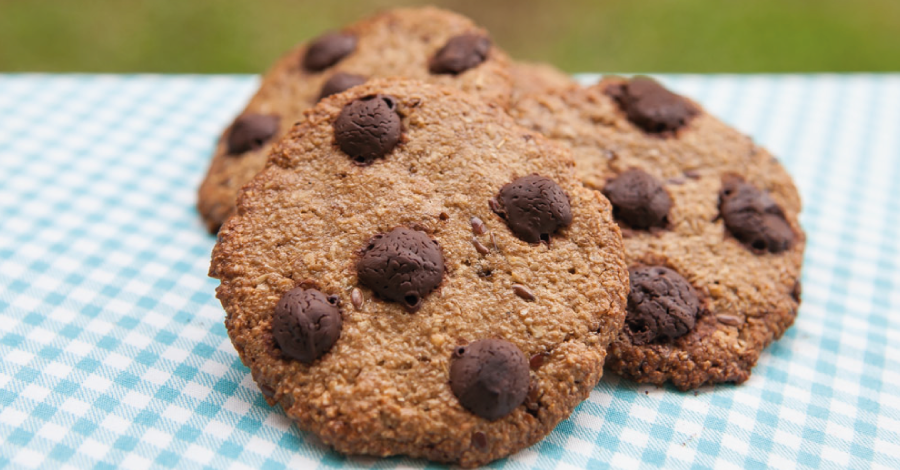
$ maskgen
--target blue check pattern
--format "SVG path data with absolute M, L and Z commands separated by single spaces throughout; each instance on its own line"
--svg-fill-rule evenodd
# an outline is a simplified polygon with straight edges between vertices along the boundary
M 253 92 L 259 79 L 248 76 L 178 76 L 0 75 L 0 468 L 380 468 L 436 468 L 435 464 L 403 458 L 380 459 L 340 456 L 292 426 L 281 410 L 268 407 L 228 341 L 213 281 L 205 277 L 214 238 L 206 234 L 194 209 L 195 192 L 218 134 Z M 751 379 L 742 386 L 709 387 L 692 394 L 637 385 L 608 374 L 579 408 L 540 444 L 491 465 L 502 469 L 647 468 L 900 468 L 900 184 L 900 75 L 785 75 L 711 76 L 683 75 L 660 77 L 671 87 L 689 95 L 778 154 L 797 182 L 806 205 L 801 219 L 809 238 L 803 277 L 804 300 L 796 325 L 762 356 Z

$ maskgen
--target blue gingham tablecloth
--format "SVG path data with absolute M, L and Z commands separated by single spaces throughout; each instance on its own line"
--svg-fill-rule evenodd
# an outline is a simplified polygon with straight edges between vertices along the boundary
M 421 468 L 429 463 L 405 458 L 378 459 L 340 456 L 295 428 L 279 408 L 269 408 L 226 337 L 223 312 L 213 293 L 217 282 L 206 277 L 213 237 L 205 233 L 195 210 L 195 192 L 218 134 L 253 92 L 259 79 L 248 76 L 176 76 L 0 75 L 0 468 L 84 468 Z M 575 413 L 542 442 L 491 466 L 512 469 L 635 467 L 700 468 L 900 468 L 900 110 L 900 75 L 662 76 L 668 85 L 693 97 L 779 155 L 800 188 L 805 206 L 801 219 L 809 238 L 803 275 L 803 303 L 795 326 L 763 354 L 750 380 L 742 385 L 704 388 L 695 393 L 637 385 L 608 374 Z

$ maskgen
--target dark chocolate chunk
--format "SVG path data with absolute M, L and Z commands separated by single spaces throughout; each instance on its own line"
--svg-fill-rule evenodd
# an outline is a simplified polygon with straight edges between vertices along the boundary
M 698 110 L 686 99 L 669 91 L 654 80 L 646 77 L 636 77 L 624 83 L 609 86 L 606 91 L 616 102 L 632 123 L 649 133 L 658 133 L 673 132 L 685 126 L 692 118 L 698 114 Z
M 655 266 L 634 268 L 630 270 L 630 292 L 628 297 L 626 322 L 632 334 L 634 344 L 644 344 L 659 340 L 670 340 L 683 336 L 694 328 L 698 316 L 701 310 L 701 304 L 694 289 L 686 279 L 676 272 L 666 267 Z
M 231 127 L 226 141 L 228 154 L 235 155 L 241 154 L 251 150 L 255 150 L 259 149 L 277 133 L 279 129 L 280 117 L 275 115 L 248 114 L 237 117 Z
M 505 219 L 512 232 L 520 239 L 529 243 L 549 242 L 550 236 L 560 228 L 568 226 L 573 221 L 568 196 L 553 180 L 536 174 L 518 178 L 502 187 L 494 203 L 490 204 L 493 210 Z
M 415 312 L 421 307 L 424 297 L 435 289 L 441 283 L 444 272 L 444 260 L 438 243 L 423 232 L 399 227 L 387 233 L 377 235 L 370 240 L 357 263 L 357 272 L 360 283 L 371 289 L 383 299 L 400 303 L 410 312 Z
M 324 83 L 318 101 L 334 94 L 340 93 L 351 88 L 362 84 L 366 82 L 367 78 L 360 75 L 339 72 L 334 74 L 331 78 Z
M 342 328 L 342 316 L 335 297 L 328 298 L 319 290 L 297 287 L 287 292 L 276 305 L 272 325 L 272 333 L 279 347 L 286 356 L 306 364 L 310 364 L 330 350 L 340 336 Z
M 318 72 L 328 68 L 337 63 L 355 50 L 357 39 L 354 35 L 334 32 L 330 32 L 323 35 L 314 40 L 309 46 L 303 58 L 303 68 L 311 72 Z
M 747 246 L 758 252 L 778 253 L 788 249 L 793 242 L 795 235 L 787 221 L 782 210 L 769 195 L 737 177 L 732 177 L 724 179 L 719 204 L 720 213 L 726 227 L 733 236 Z
M 624 222 L 634 229 L 647 229 L 651 227 L 665 227 L 668 221 L 667 217 L 673 201 L 660 182 L 648 173 L 638 169 L 631 169 L 626 171 L 607 183 L 602 193 L 610 200 L 613 207 L 613 214 L 616 219 Z
M 448 40 L 445 44 L 432 58 L 429 65 L 430 72 L 434 74 L 458 74 L 477 66 L 486 60 L 491 47 L 491 40 L 487 37 L 480 35 L 468 33 L 455 36 Z
M 401 121 L 397 111 L 396 101 L 392 97 L 381 95 L 369 95 L 346 104 L 333 125 L 336 142 L 341 150 L 345 153 L 359 165 L 367 165 L 372 163 L 375 159 L 383 157 L 393 149 L 400 140 L 401 132 Z
M 525 400 L 530 384 L 528 361 L 520 349 L 510 342 L 500 339 L 484 339 L 455 349 L 452 355 L 449 374 L 451 389 L 463 407 L 478 416 L 493 421 L 508 415 Z

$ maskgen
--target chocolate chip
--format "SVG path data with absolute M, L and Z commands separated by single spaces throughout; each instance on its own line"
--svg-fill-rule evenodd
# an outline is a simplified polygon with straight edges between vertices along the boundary
M 478 416 L 493 421 L 509 414 L 524 401 L 529 389 L 530 379 L 527 359 L 520 349 L 511 343 L 501 339 L 486 339 L 477 341 L 465 346 L 457 347 L 452 355 L 449 374 L 451 389 L 463 407 Z
M 701 304 L 691 284 L 678 273 L 668 268 L 657 266 L 630 269 L 630 292 L 628 297 L 626 322 L 632 333 L 632 339 L 635 344 L 649 343 L 658 340 L 671 340 L 682 336 L 693 329 L 701 309 Z
M 444 271 L 444 263 L 443 256 L 437 242 L 421 231 L 398 227 L 387 233 L 377 235 L 370 240 L 357 263 L 357 272 L 360 283 L 369 288 L 384 299 L 400 303 L 410 312 L 415 312 L 421 307 L 424 297 L 435 289 L 441 282 Z
M 527 243 L 549 242 L 550 236 L 560 228 L 567 226 L 572 222 L 572 216 L 568 196 L 553 180 L 535 174 L 518 178 L 502 187 L 494 203 L 490 205 L 498 214 L 505 219 L 512 232 L 519 238 Z
M 429 65 L 430 72 L 434 74 L 458 74 L 475 67 L 485 61 L 491 47 L 491 40 L 487 37 L 480 35 L 468 33 L 455 36 L 448 40 L 445 44 L 432 58 Z
M 647 229 L 653 227 L 666 227 L 668 220 L 668 213 L 672 205 L 672 200 L 660 182 L 648 173 L 638 169 L 631 169 L 626 171 L 607 183 L 602 192 L 610 201 L 613 206 L 613 214 L 616 219 L 624 222 L 634 229 Z
M 758 252 L 778 253 L 788 249 L 794 240 L 795 234 L 788 223 L 782 210 L 769 195 L 750 184 L 736 177 L 732 177 L 724 179 L 719 204 L 720 213 L 726 227 L 733 236 L 747 246 Z
M 330 350 L 340 336 L 342 327 L 342 315 L 336 303 L 317 290 L 298 287 L 287 292 L 276 305 L 272 325 L 272 333 L 279 347 L 286 356 L 306 364 L 310 364 Z
M 360 75 L 339 72 L 334 74 L 331 78 L 324 83 L 318 101 L 334 94 L 340 93 L 351 88 L 362 84 L 366 82 L 367 78 Z
M 382 95 L 369 95 L 346 104 L 333 125 L 336 142 L 342 151 L 360 165 L 367 165 L 372 163 L 375 159 L 383 157 L 393 149 L 400 140 L 401 130 L 401 123 L 394 98 Z
M 313 41 L 309 46 L 303 58 L 303 68 L 311 72 L 316 72 L 321 71 L 335 64 L 354 51 L 357 41 L 355 35 L 332 32 L 323 35 Z
M 520 284 L 513 284 L 512 288 L 515 294 L 521 298 L 527 301 L 534 301 L 536 298 L 530 289 Z
M 227 140 L 227 148 L 228 154 L 235 155 L 241 154 L 251 150 L 255 150 L 259 149 L 277 133 L 279 128 L 280 117 L 275 115 L 250 114 L 246 114 L 237 118 L 231 126 Z
M 606 91 L 617 103 L 630 121 L 648 133 L 656 133 L 673 132 L 685 126 L 692 118 L 698 114 L 698 110 L 686 99 L 669 91 L 654 80 L 646 77 L 636 77 L 624 83 L 608 86 Z

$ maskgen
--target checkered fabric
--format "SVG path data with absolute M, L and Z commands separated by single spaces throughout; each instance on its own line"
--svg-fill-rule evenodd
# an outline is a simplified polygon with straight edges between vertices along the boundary
M 214 297 L 216 282 L 205 277 L 214 238 L 204 231 L 194 207 L 196 190 L 218 133 L 243 105 L 259 81 L 248 76 L 94 76 L 0 75 L 0 468 L 52 468 L 418 468 L 435 465 L 405 458 L 377 459 L 339 456 L 293 426 L 280 409 L 268 407 L 226 337 L 222 309 Z M 700 76 L 662 76 L 668 85 L 693 97 L 779 155 L 799 185 L 805 204 L 802 220 L 809 239 L 803 276 L 804 302 L 795 326 L 763 355 L 747 384 L 705 388 L 694 394 L 637 385 L 609 374 L 585 402 L 544 441 L 491 466 L 512 469 L 635 467 L 700 468 L 900 468 L 900 185 L 900 75 Z

